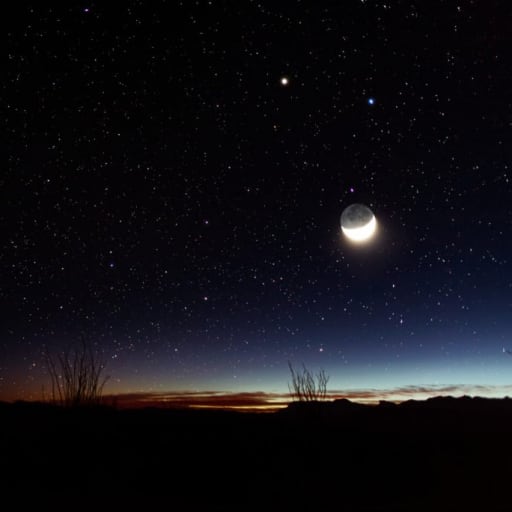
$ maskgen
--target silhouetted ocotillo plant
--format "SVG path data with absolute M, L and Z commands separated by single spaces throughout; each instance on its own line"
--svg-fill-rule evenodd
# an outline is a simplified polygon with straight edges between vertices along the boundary
M 324 370 L 322 368 L 315 377 L 303 363 L 302 370 L 295 370 L 290 362 L 288 364 L 292 379 L 291 383 L 288 383 L 288 387 L 293 400 L 298 401 L 312 401 L 325 400 L 327 392 L 327 384 L 329 380 L 329 376 L 325 374 Z
M 51 381 L 51 399 L 53 403 L 69 407 L 73 407 L 89 405 L 98 405 L 101 401 L 103 388 L 109 377 L 103 375 L 105 367 L 105 362 L 83 337 L 79 346 L 59 354 L 55 357 L 45 353 L 46 363 Z

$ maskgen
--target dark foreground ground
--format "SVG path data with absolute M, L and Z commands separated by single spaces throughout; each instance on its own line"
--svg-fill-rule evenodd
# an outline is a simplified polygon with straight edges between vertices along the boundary
M 512 399 L 498 400 L 437 398 L 422 402 L 409 402 L 399 405 L 363 406 L 344 401 L 321 404 L 296 404 L 285 410 L 271 414 L 254 414 L 211 411 L 139 410 L 135 411 L 97 410 L 61 410 L 35 404 L 0 404 L 0 426 L 2 478 L 2 498 L 15 497 L 18 511 L 36 498 L 41 509 L 52 503 L 54 510 L 240 510 L 382 511 L 387 510 L 427 511 L 450 510 L 512 510 Z

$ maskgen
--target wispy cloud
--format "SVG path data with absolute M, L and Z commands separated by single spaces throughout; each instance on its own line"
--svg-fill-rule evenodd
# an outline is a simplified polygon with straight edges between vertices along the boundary
M 106 396 L 107 402 L 115 400 L 118 406 L 124 408 L 158 407 L 179 408 L 200 408 L 246 410 L 257 411 L 272 411 L 285 407 L 293 399 L 289 394 L 269 393 L 261 391 L 232 393 L 223 391 L 206 390 L 199 391 L 155 392 L 128 393 Z M 385 389 L 373 389 L 331 390 L 325 398 L 332 400 L 344 398 L 352 401 L 364 403 L 377 403 L 382 400 L 399 402 L 410 399 L 424 399 L 434 396 L 459 396 L 466 395 L 470 396 L 497 397 L 512 396 L 512 385 L 504 386 L 462 385 L 426 385 L 422 386 L 407 386 Z
M 215 408 L 230 409 L 273 410 L 284 407 L 289 403 L 290 397 L 286 395 L 256 391 L 232 393 L 221 391 L 205 390 L 205 391 L 154 392 L 128 393 L 105 397 L 107 402 L 114 399 L 119 407 L 159 407 L 190 408 Z

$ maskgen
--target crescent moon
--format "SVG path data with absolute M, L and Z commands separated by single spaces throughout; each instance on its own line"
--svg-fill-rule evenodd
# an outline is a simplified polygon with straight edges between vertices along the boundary
M 368 223 L 360 227 L 354 228 L 347 228 L 342 226 L 342 231 L 345 236 L 354 242 L 364 242 L 372 237 L 376 230 L 377 224 L 375 216 L 373 216 Z

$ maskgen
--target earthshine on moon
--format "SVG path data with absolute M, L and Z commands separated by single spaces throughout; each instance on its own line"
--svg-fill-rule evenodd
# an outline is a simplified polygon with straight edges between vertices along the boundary
M 362 204 L 355 203 L 347 207 L 343 212 L 341 216 L 341 228 L 344 235 L 350 240 L 358 243 L 367 241 L 374 235 L 377 225 L 376 219 L 372 211 L 366 206 Z

